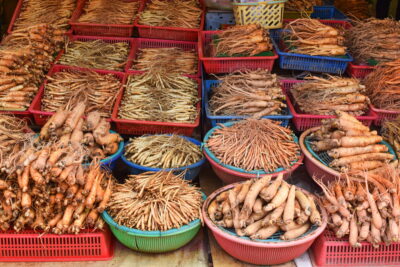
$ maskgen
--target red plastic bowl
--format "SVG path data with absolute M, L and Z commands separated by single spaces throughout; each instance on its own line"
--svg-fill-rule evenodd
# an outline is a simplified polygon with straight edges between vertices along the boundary
M 210 163 L 213 170 L 220 179 L 226 184 L 230 184 L 248 180 L 248 179 L 257 178 L 258 176 L 259 175 L 239 172 L 237 171 L 231 170 L 219 164 L 212 159 L 205 152 L 203 153 L 207 159 Z M 283 178 L 286 179 L 302 164 L 304 155 L 302 154 L 297 162 L 288 169 L 280 172 L 273 173 L 271 177 L 276 177 L 280 174 L 284 174 Z
M 234 187 L 237 184 L 231 184 L 219 189 L 211 194 L 204 203 L 202 210 L 203 219 L 208 227 L 212 232 L 218 244 L 229 254 L 233 257 L 248 263 L 260 265 L 266 265 L 281 264 L 292 260 L 298 257 L 308 250 L 314 241 L 324 230 L 327 224 L 327 215 L 325 210 L 321 208 L 322 221 L 322 225 L 314 231 L 308 235 L 299 239 L 293 241 L 271 242 L 257 242 L 243 239 L 230 234 L 223 231 L 214 224 L 208 216 L 207 212 L 207 208 L 210 202 L 218 195 L 222 192 Z

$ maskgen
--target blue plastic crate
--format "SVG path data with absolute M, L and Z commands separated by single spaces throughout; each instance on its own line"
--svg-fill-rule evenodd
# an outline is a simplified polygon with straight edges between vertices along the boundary
M 279 56 L 279 64 L 281 69 L 298 70 L 323 73 L 343 74 L 347 67 L 348 63 L 353 61 L 353 58 L 347 53 L 345 58 L 332 57 L 322 56 L 313 56 L 302 54 L 284 52 L 281 48 L 280 35 L 282 30 L 277 31 L 272 37 L 273 44 Z
M 342 12 L 335 7 L 333 6 L 314 6 L 314 11 L 311 15 L 311 18 L 319 19 L 342 20 L 347 20 L 347 16 L 342 13 Z
M 205 30 L 208 31 L 220 30 L 221 25 L 235 25 L 235 21 L 234 16 L 232 12 L 227 11 L 225 12 L 206 12 Z
M 231 121 L 238 120 L 242 120 L 247 118 L 250 116 L 215 116 L 211 114 L 208 104 L 209 96 L 212 90 L 212 87 L 216 85 L 222 81 L 216 80 L 206 80 L 203 82 L 204 86 L 204 111 L 206 115 L 207 119 L 209 119 L 211 123 L 212 127 L 218 126 L 216 125 L 220 123 L 225 123 Z M 288 108 L 286 107 L 287 108 L 283 109 L 284 114 L 282 115 L 272 115 L 261 117 L 264 118 L 270 119 L 272 120 L 281 122 L 281 126 L 285 126 L 284 127 L 288 126 L 289 122 L 293 117 Z

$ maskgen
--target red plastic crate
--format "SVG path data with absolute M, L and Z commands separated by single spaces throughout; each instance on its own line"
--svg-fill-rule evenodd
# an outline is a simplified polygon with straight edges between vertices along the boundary
M 400 110 L 394 111 L 396 110 L 386 110 L 375 108 L 375 107 L 371 105 L 371 109 L 377 114 L 377 118 L 374 120 L 374 124 L 377 126 L 381 126 L 385 120 L 393 120 L 399 116 L 400 114 Z
M 63 235 L 45 234 L 31 230 L 28 230 L 17 233 L 14 231 L 0 232 L 0 262 L 53 262 L 76 261 L 102 261 L 111 260 L 114 255 L 115 242 L 110 231 L 107 227 L 104 231 L 83 230 L 80 234 L 67 234 Z
M 135 21 L 137 20 L 139 12 L 143 3 L 141 0 L 126 0 L 127 2 L 131 2 L 136 1 L 140 2 L 139 8 L 135 18 L 131 24 L 106 24 L 86 23 L 82 23 L 78 21 L 79 18 L 82 14 L 87 0 L 81 1 L 70 20 L 69 24 L 70 24 L 75 35 L 101 36 L 124 37 L 129 37 L 133 36 L 133 32 Z
M 317 115 L 303 114 L 299 112 L 295 105 L 290 92 L 291 89 L 294 84 L 303 82 L 305 81 L 299 80 L 281 80 L 281 85 L 287 97 L 287 104 L 290 110 L 293 115 L 293 119 L 292 120 L 295 126 L 298 131 L 303 131 L 308 129 L 314 127 L 321 125 L 321 120 L 326 119 L 335 118 L 335 116 L 329 115 Z M 367 114 L 368 115 L 360 116 L 355 117 L 365 125 L 369 126 L 378 118 L 374 111 L 373 107 L 371 106 L 369 110 Z
M 36 125 L 43 126 L 47 121 L 55 112 L 50 112 L 42 111 L 41 102 L 43 95 L 44 95 L 45 87 L 47 83 L 47 78 L 40 88 L 38 93 L 35 97 L 28 111 L 33 115 Z M 121 83 L 121 87 L 119 91 L 121 93 L 125 78 L 125 74 L 121 72 L 112 71 L 98 70 L 91 70 L 104 75 L 108 74 L 112 74 L 120 79 Z M 59 72 L 65 70 L 90 70 L 88 69 L 59 65 L 54 67 L 49 71 L 48 76 L 52 76 L 54 73 Z M 108 121 L 112 121 L 109 118 Z
M 203 1 L 199 1 L 200 6 L 203 10 L 201 17 L 200 23 L 200 27 L 197 29 L 186 28 L 170 27 L 152 26 L 139 24 L 139 19 L 136 20 L 135 25 L 138 30 L 139 37 L 144 38 L 164 39 L 169 40 L 192 41 L 197 41 L 199 32 L 203 30 L 204 26 L 205 14 L 206 12 L 204 6 Z M 147 1 L 145 0 L 144 1 L 139 13 L 145 10 L 146 5 Z
M 129 56 L 128 62 L 129 68 L 125 69 L 129 73 L 134 73 L 141 70 L 136 70 L 130 69 L 133 65 L 134 61 L 136 61 L 138 54 L 139 49 L 146 48 L 166 48 L 177 47 L 182 49 L 186 51 L 193 50 L 198 54 L 198 44 L 195 42 L 168 40 L 151 39 L 143 38 L 134 38 L 134 45 Z M 189 76 L 194 76 L 201 77 L 201 68 L 200 59 L 198 62 L 197 73 L 191 75 Z
M 199 57 L 203 64 L 204 68 L 207 73 L 229 73 L 238 70 L 248 69 L 249 70 L 255 70 L 260 68 L 270 70 L 272 70 L 273 65 L 278 56 L 274 50 L 274 56 L 263 56 L 241 57 L 214 57 L 210 56 L 210 44 L 214 35 L 221 33 L 221 31 L 204 31 L 200 33 L 200 38 L 198 42 L 199 50 Z
M 79 41 L 85 41 L 83 42 L 90 41 L 101 40 L 107 43 L 118 43 L 122 42 L 125 43 L 129 43 L 129 48 L 127 58 L 126 57 L 127 62 L 125 65 L 123 72 L 129 70 L 131 66 L 133 60 L 129 60 L 130 56 L 133 52 L 134 51 L 136 51 L 135 47 L 135 38 L 111 37 L 89 36 L 84 36 L 74 35 L 70 34 L 69 37 L 70 42 Z M 65 52 L 65 49 L 64 49 L 60 51 L 55 60 L 55 65 L 60 66 L 72 66 L 70 65 L 66 65 L 58 64 L 59 60 Z M 73 66 L 71 67 L 77 68 L 81 68 L 83 67 Z M 89 68 L 92 70 L 99 70 L 101 69 L 97 69 Z
M 361 242 L 362 246 L 361 248 L 352 248 L 345 238 L 341 239 L 337 239 L 332 231 L 326 230 L 323 234 L 318 237 L 311 247 L 311 258 L 315 266 L 322 267 L 334 267 L 365 266 L 400 266 L 400 243 L 394 243 L 388 246 L 383 243 L 382 242 L 376 250 L 369 242 Z
M 355 78 L 362 79 L 364 78 L 376 68 L 374 66 L 362 65 L 356 65 L 350 62 L 346 71 L 348 75 Z
M 157 134 L 172 133 L 184 135 L 191 136 L 196 127 L 198 127 L 200 122 L 201 102 L 200 100 L 196 105 L 197 113 L 197 117 L 194 123 L 177 123 L 169 122 L 147 121 L 124 119 L 118 118 L 118 113 L 121 102 L 124 95 L 125 87 L 120 92 L 115 103 L 112 115 L 112 120 L 115 124 L 116 130 L 119 134 L 138 135 L 151 134 Z M 202 87 L 201 79 L 192 77 L 184 75 L 198 82 L 198 97 L 201 98 L 202 92 L 201 93 Z M 139 71 L 130 73 L 130 75 L 138 75 L 144 73 Z M 128 81 L 128 76 L 126 76 L 124 81 Z

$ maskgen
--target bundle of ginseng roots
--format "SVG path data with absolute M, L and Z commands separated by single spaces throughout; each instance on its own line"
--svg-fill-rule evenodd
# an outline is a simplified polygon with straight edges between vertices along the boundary
M 382 136 L 394 149 L 398 158 L 400 158 L 400 116 L 399 116 L 393 120 L 385 120 L 382 125 L 381 132 Z
M 345 34 L 346 45 L 354 58 L 356 63 L 361 64 L 367 64 L 370 59 L 379 62 L 389 62 L 400 58 L 400 22 L 389 18 L 381 20 L 373 18 L 366 20 L 353 22 L 356 24 L 347 30 Z
M 346 54 L 346 47 L 344 47 L 344 30 L 338 29 L 324 24 L 315 19 L 310 19 L 306 18 L 304 19 L 297 19 L 287 24 L 282 33 L 283 41 L 288 45 L 288 52 L 293 53 L 305 54 L 313 56 L 338 56 Z
M 123 226 L 144 231 L 165 231 L 180 227 L 200 218 L 201 220 L 201 212 L 202 196 L 200 191 L 183 179 L 182 175 L 176 175 L 171 172 L 148 172 L 137 175 L 129 175 L 124 184 L 116 184 L 107 208 L 107 211 L 116 223 Z
M 123 71 L 128 59 L 129 49 L 129 43 L 125 42 L 108 43 L 102 40 L 96 40 L 92 41 L 74 41 L 66 43 L 64 52 L 58 62 L 58 64 L 88 68 L 102 69 L 119 71 Z
M 71 17 L 73 12 L 76 8 L 77 0 L 23 0 L 22 6 L 20 12 L 17 17 L 13 26 L 13 31 L 22 29 L 37 24 L 45 23 L 49 24 L 66 29 L 69 27 L 68 22 Z
M 100 74 L 94 71 L 69 69 L 64 69 L 64 70 L 57 72 L 52 75 L 47 77 L 47 81 L 41 101 L 41 106 L 43 111 L 51 112 L 55 112 L 60 109 L 65 107 L 69 110 L 75 105 L 80 102 L 84 102 L 86 106 L 85 114 L 94 111 L 99 112 L 101 116 L 107 118 L 111 117 L 112 110 L 119 91 L 121 87 L 121 80 L 112 74 Z
M 184 50 L 178 47 L 169 47 L 165 48 L 145 48 L 139 49 L 138 56 L 133 65 L 131 69 L 146 71 L 156 68 L 164 70 L 167 73 L 192 74 L 196 74 L 198 71 L 198 65 L 197 52 L 193 50 Z
M 174 73 L 168 73 L 157 68 L 140 75 L 129 75 L 124 94 L 119 108 L 118 117 L 124 119 L 154 121 L 186 123 L 193 123 L 196 119 L 198 115 L 196 105 L 199 100 L 198 95 L 198 85 L 196 81 L 184 76 Z
M 200 8 L 198 0 L 172 0 L 170 1 L 152 0 L 147 2 L 144 10 L 140 13 L 139 24 L 153 26 L 167 27 L 184 28 L 196 29 L 200 28 L 201 18 L 203 10 Z
M 363 83 L 366 85 L 367 93 L 374 107 L 379 109 L 390 110 L 400 110 L 400 59 L 391 62 L 387 62 L 380 64 L 364 79 Z
M 0 213 L 0 230 L 5 231 L 13 228 L 17 232 L 26 229 L 40 230 L 57 234 L 72 233 L 78 234 L 82 229 L 89 228 L 103 229 L 104 222 L 99 215 L 105 208 L 111 194 L 112 186 L 112 178 L 110 174 L 102 171 L 97 164 L 85 169 L 80 163 L 71 162 L 69 166 L 64 159 L 59 160 L 59 149 L 56 144 L 42 147 L 29 147 L 25 153 L 16 158 L 16 171 L 9 175 L 7 179 L 0 180 L 0 194 L 1 198 Z
M 285 4 L 285 10 L 292 11 L 312 11 L 314 6 L 318 6 L 322 5 L 322 1 L 320 0 L 288 0 Z
M 346 78 L 330 76 L 326 79 L 313 76 L 312 77 L 308 77 L 306 82 L 294 84 L 290 92 L 292 95 L 295 103 L 301 111 L 308 114 L 321 115 L 335 115 L 336 110 L 348 112 L 350 114 L 354 116 L 359 116 L 364 114 L 369 108 L 370 100 L 365 94 L 366 93 L 365 86 L 360 84 L 359 80 L 351 78 Z
M 46 24 L 40 24 L 15 31 L 4 38 L 0 46 L 0 110 L 22 111 L 27 110 L 40 85 L 43 81 L 45 75 L 51 66 L 53 59 L 53 55 L 59 50 L 61 45 L 64 41 L 64 30 L 58 29 Z
M 384 139 L 380 136 L 378 136 L 376 131 L 371 131 L 368 127 L 364 125 L 354 117 L 344 112 L 337 111 L 338 117 L 334 119 L 328 119 L 323 121 L 323 125 L 316 131 L 312 133 L 311 138 L 313 140 L 311 144 L 313 150 L 319 152 L 326 151 L 329 156 L 333 158 L 329 165 L 338 171 L 350 173 L 350 174 L 359 172 L 359 171 L 375 173 L 380 172 L 382 168 L 394 159 L 394 155 L 388 153 L 388 147 L 380 142 Z M 392 165 L 398 162 L 393 160 Z
M 272 181 L 270 176 L 265 176 L 261 178 L 247 181 L 243 183 L 237 184 L 232 188 L 219 194 L 207 207 L 208 215 L 215 224 L 227 228 L 234 228 L 237 235 L 242 236 L 247 236 L 253 239 L 268 239 L 278 232 L 280 239 L 289 241 L 304 235 L 314 225 L 318 226 L 322 225 L 322 219 L 313 196 L 298 188 L 294 185 L 290 185 L 282 180 L 282 175 L 279 175 L 276 179 Z
M 264 29 L 260 25 L 252 24 L 247 25 L 236 25 L 229 28 L 223 31 L 217 35 L 217 39 L 212 41 L 214 45 L 212 47 L 213 50 L 212 55 L 221 56 L 251 56 L 259 54 L 268 51 L 272 51 L 273 49 L 268 30 Z
M 39 139 L 40 143 L 45 143 L 49 142 L 58 144 L 60 157 L 66 157 L 69 155 L 68 161 L 73 161 L 90 162 L 91 159 L 102 160 L 108 156 L 116 153 L 122 138 L 116 133 L 110 133 L 111 124 L 96 111 L 90 112 L 86 118 L 82 118 L 86 107 L 84 103 L 80 102 L 73 109 L 69 110 L 60 109 L 52 116 L 42 128 L 40 132 Z M 82 150 L 85 151 L 83 159 L 81 156 Z M 69 152 L 71 147 L 73 152 Z
M 363 20 L 368 18 L 371 16 L 371 12 L 369 6 L 369 1 L 365 0 L 335 0 L 334 3 L 335 7 L 342 11 L 349 17 L 355 19 L 352 21 L 357 20 Z
M 347 237 L 351 246 L 359 249 L 363 245 L 359 242 L 366 241 L 371 243 L 374 248 L 379 248 L 383 241 L 388 245 L 399 240 L 400 214 L 399 193 L 400 189 L 399 176 L 399 170 L 386 166 L 382 174 L 360 173 L 356 176 L 347 177 L 343 182 L 338 181 L 325 185 L 318 181 L 324 192 L 322 199 L 323 204 L 329 215 L 328 226 L 338 238 L 343 238 Z
M 88 0 L 84 6 L 82 15 L 76 20 L 80 23 L 107 24 L 132 24 L 137 15 L 140 3 L 140 1 L 109 0 Z
M 207 141 L 205 145 L 220 161 L 221 163 L 243 169 L 247 171 L 253 171 L 258 170 L 268 172 L 273 172 L 282 167 L 285 169 L 290 168 L 292 164 L 300 158 L 300 151 L 299 146 L 294 140 L 294 134 L 290 129 L 280 126 L 280 122 L 273 121 L 268 119 L 254 119 L 250 118 L 245 120 L 237 122 L 231 126 L 227 126 L 221 125 L 221 128 L 216 129 Z
M 213 115 L 234 116 L 251 116 L 255 118 L 260 118 L 264 116 L 282 114 L 282 108 L 287 107 L 284 102 L 285 98 L 276 75 L 272 74 L 268 71 L 259 69 L 254 71 L 238 71 L 220 78 L 219 79 L 221 82 L 212 89 L 211 96 L 209 101 L 210 111 Z

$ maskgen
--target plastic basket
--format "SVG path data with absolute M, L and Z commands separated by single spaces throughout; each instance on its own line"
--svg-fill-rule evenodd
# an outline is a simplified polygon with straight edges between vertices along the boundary
M 300 111 L 295 102 L 290 91 L 294 84 L 305 82 L 301 80 L 281 80 L 282 87 L 287 97 L 287 104 L 291 113 L 294 115 L 292 120 L 295 127 L 297 131 L 303 131 L 316 126 L 321 126 L 322 120 L 326 119 L 335 118 L 335 116 L 331 115 L 317 115 L 305 114 Z M 372 107 L 372 105 L 366 115 L 362 116 L 355 117 L 365 125 L 369 126 L 378 118 Z
M 233 72 L 237 70 L 241 70 L 245 69 L 250 70 L 262 69 L 271 70 L 275 61 L 278 57 L 274 51 L 274 56 L 263 56 L 241 57 L 212 57 L 210 51 L 210 45 L 212 42 L 212 37 L 221 32 L 217 31 L 204 31 L 200 33 L 199 48 L 199 58 L 203 63 L 205 71 L 210 74 L 213 73 L 217 74 L 220 73 L 228 73 Z
M 377 118 L 375 119 L 374 124 L 377 126 L 381 126 L 385 120 L 393 120 L 397 118 L 400 114 L 400 110 L 394 111 L 396 110 L 385 110 L 376 108 L 373 106 L 371 106 L 371 109 L 377 114 Z
M 231 184 L 219 189 L 211 194 L 204 203 L 202 208 L 203 218 L 208 227 L 211 231 L 217 242 L 225 251 L 233 257 L 245 262 L 260 265 L 272 265 L 284 263 L 292 260 L 304 254 L 314 241 L 325 229 L 327 224 L 327 215 L 325 209 L 321 208 L 322 224 L 320 227 L 313 226 L 309 231 L 295 240 L 283 241 L 279 239 L 279 232 L 273 235 L 271 238 L 264 240 L 251 241 L 248 237 L 238 237 L 235 233 L 223 228 L 216 226 L 209 217 L 207 210 L 210 203 L 221 193 L 234 187 L 237 184 Z M 303 192 L 307 193 L 304 189 Z
M 109 226 L 115 237 L 124 245 L 136 251 L 151 253 L 162 253 L 175 250 L 185 245 L 193 239 L 197 234 L 201 227 L 201 222 L 199 218 L 177 229 L 173 229 L 166 231 L 143 231 L 123 226 L 116 223 L 106 211 L 102 213 L 102 217 Z M 203 195 L 203 199 L 205 199 L 205 195 Z
M 284 7 L 286 0 L 280 1 L 268 1 L 252 3 L 232 3 L 235 20 L 237 25 L 243 25 L 252 24 L 256 23 L 267 29 L 274 29 L 281 28 L 283 19 Z
M 210 12 L 210 11 L 206 13 L 205 22 L 205 30 L 208 31 L 213 31 L 220 30 L 226 25 L 235 25 L 235 19 L 233 13 L 229 11 L 223 12 Z
M 135 43 L 133 38 L 111 37 L 89 36 L 85 36 L 73 35 L 69 37 L 70 42 L 72 43 L 76 41 L 88 42 L 97 40 L 101 40 L 107 43 L 128 43 L 129 45 L 128 54 L 126 55 L 126 59 L 127 63 L 125 65 L 124 69 L 117 72 L 123 72 L 130 69 L 132 61 L 129 60 L 129 56 L 131 55 L 133 49 L 134 50 L 135 50 L 135 46 L 134 48 Z M 65 66 L 71 66 L 77 68 L 87 69 L 88 68 L 78 66 L 68 65 L 64 65 L 59 63 L 60 58 L 65 54 L 65 49 L 62 49 L 56 58 L 55 63 L 56 65 Z M 90 68 L 90 70 L 107 70 L 105 69 L 98 69 Z M 111 70 L 114 71 L 116 70 Z
M 201 100 L 196 104 L 196 108 L 198 113 L 197 117 L 194 123 L 179 123 L 169 122 L 149 121 L 145 121 L 125 119 L 121 119 L 118 117 L 118 113 L 121 102 L 124 95 L 124 89 L 119 92 L 113 111 L 112 116 L 112 120 L 115 124 L 117 132 L 121 134 L 137 135 L 150 134 L 159 134 L 172 133 L 184 135 L 191 136 L 195 128 L 199 126 L 200 121 L 201 105 Z M 189 77 L 194 80 L 198 83 L 198 97 L 201 98 L 202 94 L 202 86 L 201 79 Z M 136 73 L 132 73 L 129 75 L 137 75 L 143 72 L 137 72 Z
M 105 231 L 82 230 L 80 234 L 66 234 L 62 235 L 46 234 L 31 230 L 27 230 L 17 233 L 14 231 L 0 232 L 0 262 L 53 262 L 76 261 L 100 261 L 111 260 L 114 255 L 115 242 L 107 226 Z
M 152 26 L 139 24 L 139 18 L 135 24 L 138 30 L 139 37 L 143 38 L 162 39 L 168 40 L 191 41 L 193 42 L 198 40 L 198 34 L 203 30 L 204 26 L 205 14 L 206 12 L 204 6 L 200 0 L 200 6 L 203 10 L 200 19 L 200 24 L 199 28 L 195 29 L 189 28 L 167 27 L 157 26 Z M 141 12 L 145 9 L 147 0 L 145 0 L 140 11 Z M 151 2 L 151 0 L 148 0 L 148 2 Z
M 42 127 L 47 121 L 55 112 L 50 112 L 42 111 L 41 102 L 43 95 L 44 95 L 45 87 L 48 81 L 46 80 L 41 86 L 38 93 L 33 100 L 31 107 L 29 108 L 29 112 L 32 113 L 36 124 Z M 112 74 L 116 77 L 120 79 L 121 83 L 121 87 L 120 91 L 122 91 L 123 84 L 124 82 L 125 74 L 120 72 L 100 70 L 92 70 L 100 74 Z M 80 68 L 65 66 L 55 66 L 49 71 L 48 76 L 52 76 L 54 73 L 59 72 L 65 70 L 89 70 Z
M 348 19 L 346 15 L 344 14 L 334 6 L 314 6 L 314 10 L 312 14 L 311 13 L 311 18 L 319 19 L 323 19 L 342 20 L 346 20 Z
M 218 80 L 205 80 L 204 83 L 204 87 L 205 89 L 203 101 L 205 109 L 206 117 L 210 120 L 212 127 L 216 126 L 220 123 L 224 123 L 230 121 L 238 120 L 242 120 L 249 117 L 250 116 L 218 116 L 212 115 L 209 109 L 208 100 L 209 102 L 209 95 L 210 95 L 213 88 L 215 86 L 221 82 Z M 284 127 L 288 126 L 289 122 L 293 117 L 288 108 L 285 108 L 283 111 L 284 114 L 280 115 L 272 115 L 261 117 L 264 118 L 282 122 L 281 123 L 281 126 L 285 126 Z
M 149 171 L 157 172 L 163 170 L 168 171 L 172 170 L 177 174 L 184 172 L 184 179 L 187 180 L 194 180 L 199 174 L 202 167 L 206 161 L 206 160 L 207 159 L 203 158 L 199 161 L 193 164 L 186 166 L 178 168 L 167 169 L 157 168 L 146 167 L 141 165 L 136 164 L 126 159 L 124 155 L 121 156 L 122 160 L 129 168 L 129 173 L 132 174 L 138 174 Z M 193 138 L 188 137 L 184 136 L 180 136 L 183 138 L 193 143 L 198 146 L 201 146 L 201 142 Z
M 84 11 L 85 3 L 90 0 L 79 0 L 81 1 L 74 13 L 69 23 L 75 35 L 96 36 L 130 37 L 133 36 L 133 31 L 135 22 L 137 18 L 134 19 L 131 24 L 109 24 L 87 23 L 82 23 L 78 21 L 79 17 L 81 16 Z M 140 4 L 137 15 L 139 13 L 142 2 L 141 0 L 125 0 L 128 2 L 138 1 Z
M 346 71 L 349 76 L 359 79 L 364 79 L 368 74 L 372 72 L 375 68 L 374 66 L 362 65 L 356 65 L 351 62 L 350 62 L 348 66 Z
M 369 242 L 360 242 L 362 246 L 359 248 L 354 248 L 350 246 L 348 239 L 344 238 L 340 239 L 336 238 L 332 231 L 327 230 L 318 237 L 310 249 L 311 253 L 311 258 L 314 266 L 321 267 L 336 267 L 343 266 L 341 267 L 362 266 L 400 266 L 400 242 L 394 243 L 388 246 L 384 243 L 379 244 L 379 248 L 374 248 Z
M 134 66 L 134 61 L 136 61 L 138 57 L 138 53 L 140 49 L 147 48 L 166 48 L 177 47 L 182 49 L 185 51 L 189 51 L 193 50 L 197 55 L 198 51 L 198 43 L 196 42 L 179 41 L 171 40 L 147 39 L 145 38 L 134 38 L 134 45 L 129 57 L 128 62 L 129 68 L 125 69 L 129 73 L 138 71 L 130 68 Z M 190 74 L 190 76 L 201 76 L 201 65 L 200 60 L 198 60 L 197 73 L 193 74 Z
M 273 32 L 275 33 L 271 35 L 273 43 L 277 52 L 279 56 L 279 64 L 281 69 L 299 70 L 315 72 L 339 74 L 343 74 L 345 71 L 349 62 L 353 61 L 353 59 L 347 52 L 345 58 L 334 57 L 320 56 L 312 56 L 303 54 L 291 53 L 285 52 L 286 47 L 281 40 L 280 35 L 282 30 Z M 349 23 L 345 21 L 327 20 L 321 20 L 320 22 L 327 25 L 337 28 L 346 28 L 351 27 Z M 291 20 L 284 20 L 288 22 Z
M 305 18 L 309 18 L 312 14 L 314 12 L 314 8 L 310 9 L 312 10 L 301 11 L 303 12 L 298 11 L 286 10 L 284 12 L 284 19 L 290 19 Z

